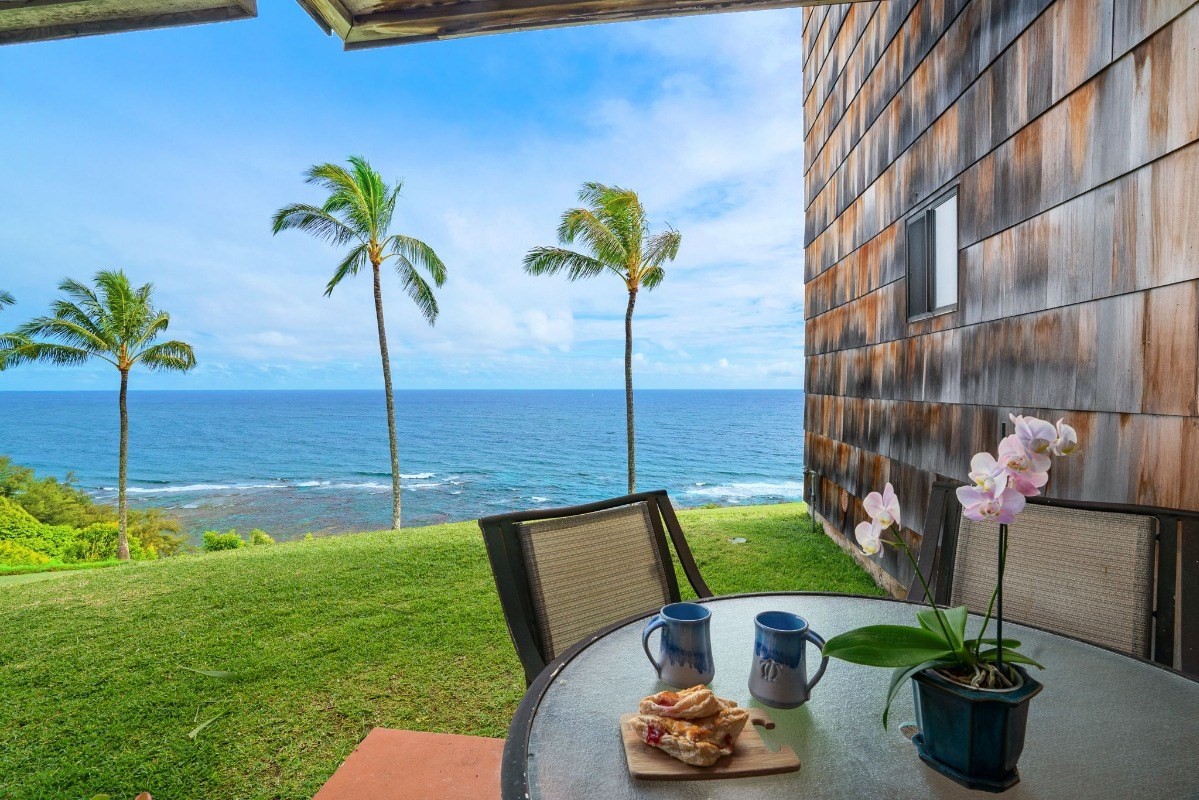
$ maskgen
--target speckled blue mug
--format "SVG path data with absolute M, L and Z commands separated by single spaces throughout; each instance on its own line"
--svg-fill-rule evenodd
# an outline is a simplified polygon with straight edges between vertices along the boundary
M 643 647 L 660 680 L 673 687 L 684 688 L 709 683 L 715 675 L 710 635 L 711 611 L 700 604 L 681 602 L 664 606 L 645 626 L 642 636 Z M 653 631 L 662 629 L 658 660 L 650 652 L 649 638 Z
M 794 708 L 808 701 L 812 689 L 824 674 L 828 661 L 828 657 L 823 657 L 819 668 L 810 682 L 806 675 L 806 645 L 809 641 L 823 650 L 824 640 L 812 631 L 806 620 L 792 613 L 780 611 L 766 611 L 755 616 L 754 656 L 749 679 L 750 694 L 759 702 L 775 708 Z

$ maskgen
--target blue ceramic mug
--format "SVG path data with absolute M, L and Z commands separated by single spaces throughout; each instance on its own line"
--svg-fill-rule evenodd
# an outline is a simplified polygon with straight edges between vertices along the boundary
M 808 701 L 812 690 L 824 674 L 828 661 L 828 657 L 823 657 L 819 668 L 810 682 L 806 675 L 806 643 L 811 642 L 822 650 L 825 641 L 812 630 L 805 619 L 789 612 L 767 611 L 757 615 L 755 619 L 754 655 L 749 680 L 750 694 L 761 703 L 776 708 L 794 708 Z
M 698 603 L 679 602 L 664 606 L 645 626 L 642 636 L 643 647 L 660 680 L 673 687 L 684 688 L 709 683 L 715 675 L 710 636 L 711 611 Z M 650 651 L 649 638 L 653 631 L 661 629 L 659 659 L 655 659 Z

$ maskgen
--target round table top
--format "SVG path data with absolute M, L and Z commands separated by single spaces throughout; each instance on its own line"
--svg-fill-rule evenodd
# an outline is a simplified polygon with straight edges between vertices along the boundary
M 873 798 L 976 798 L 980 797 L 925 766 L 899 726 L 915 719 L 911 690 L 902 689 L 893 705 L 889 730 L 882 727 L 881 713 L 891 671 L 833 660 L 809 702 L 795 710 L 768 709 L 777 727 L 759 732 L 771 748 L 789 744 L 802 762 L 798 772 L 758 777 L 672 782 L 634 780 L 628 773 L 619 730 L 619 715 L 636 711 L 640 698 L 664 689 L 644 655 L 640 640 L 644 619 L 624 624 L 562 654 L 531 687 L 513 722 L 505 755 L 503 784 L 504 800 L 572 800 L 576 798 L 748 799 L 804 797 L 826 800 Z M 1163 668 L 1078 641 L 1006 622 L 1004 636 L 1022 641 L 1022 651 L 1047 666 L 1037 677 L 1046 686 L 1030 705 L 1025 749 L 1019 763 L 1021 782 L 1004 794 L 1009 798 L 1197 798 L 1199 788 L 1199 683 Z M 716 672 L 710 688 L 744 706 L 756 706 L 747 689 L 756 613 L 774 609 L 792 611 L 808 619 L 813 629 L 826 638 L 866 624 L 914 624 L 914 606 L 882 598 L 781 593 L 717 598 L 704 601 L 712 611 L 711 631 Z M 972 617 L 971 631 L 982 622 Z

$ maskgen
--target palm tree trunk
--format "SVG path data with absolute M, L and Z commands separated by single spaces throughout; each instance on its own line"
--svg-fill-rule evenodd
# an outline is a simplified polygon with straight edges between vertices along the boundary
M 119 396 L 120 422 L 118 491 L 119 528 L 117 557 L 121 560 L 129 560 L 130 556 L 127 534 L 127 503 L 126 499 L 127 475 L 128 427 L 127 393 L 129 373 L 124 368 L 121 372 L 121 382 Z
M 630 494 L 634 493 L 636 484 L 635 465 L 634 408 L 632 372 L 632 321 L 636 296 L 636 289 L 630 289 L 625 321 L 625 376 L 628 475 L 628 490 Z
M 394 399 L 381 293 L 381 284 L 380 265 L 373 262 L 373 287 L 385 392 L 390 451 L 393 499 L 392 516 L 392 530 L 399 530 L 401 526 L 401 490 Z

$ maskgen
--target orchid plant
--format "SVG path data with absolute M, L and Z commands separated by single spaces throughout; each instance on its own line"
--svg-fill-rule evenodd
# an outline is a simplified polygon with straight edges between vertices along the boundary
M 980 452 L 971 459 L 970 484 L 956 490 L 966 518 L 1000 524 L 998 579 L 978 635 L 966 638 L 967 607 L 940 608 L 911 550 L 900 533 L 902 508 L 892 485 L 887 483 L 882 493 L 871 492 L 862 503 L 870 520 L 857 525 L 855 537 L 864 555 L 875 555 L 887 544 L 905 554 L 924 590 L 930 607 L 916 611 L 918 626 L 874 625 L 853 630 L 828 639 L 823 655 L 865 665 L 894 668 L 883 715 L 885 727 L 893 698 L 908 679 L 926 669 L 937 669 L 952 679 L 975 688 L 1002 689 L 1016 685 L 1013 675 L 1003 664 L 1027 664 L 1043 670 L 1043 666 L 1017 650 L 1020 642 L 1002 637 L 1002 588 L 1007 546 L 1006 528 L 1024 508 L 1028 497 L 1037 496 L 1047 484 L 1053 456 L 1068 456 L 1078 449 L 1077 431 L 1060 419 L 1056 425 L 1034 417 L 1010 415 L 1015 432 L 1000 441 L 996 455 Z M 989 639 L 986 633 L 998 600 L 995 636 Z M 895 538 L 884 538 L 894 528 Z

